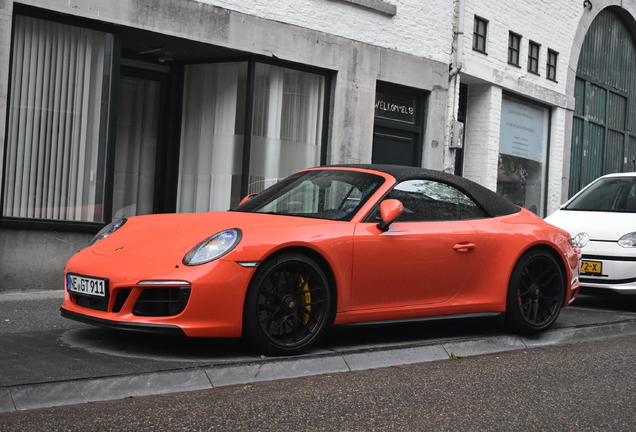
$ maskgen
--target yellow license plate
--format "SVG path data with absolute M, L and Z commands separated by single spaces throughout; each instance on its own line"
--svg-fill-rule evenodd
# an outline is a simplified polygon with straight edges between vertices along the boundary
M 602 273 L 602 262 L 592 261 L 585 261 L 585 260 L 581 262 L 581 272 L 598 274 Z

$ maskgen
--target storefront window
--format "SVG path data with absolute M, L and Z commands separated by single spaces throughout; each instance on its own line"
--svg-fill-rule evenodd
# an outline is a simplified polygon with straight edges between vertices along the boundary
M 109 98 L 111 81 L 113 34 L 19 15 L 15 19 L 11 77 L 3 208 L 3 216 L 53 220 L 98 222 L 103 221 L 104 186 Z
M 191 65 L 186 68 L 184 92 L 177 212 L 202 212 L 216 210 L 227 210 L 240 202 L 241 178 L 241 165 L 243 153 L 243 135 L 247 74 L 247 63 L 230 63 Z
M 248 193 L 257 193 L 297 170 L 320 165 L 325 86 L 324 76 L 256 62 L 253 95 L 246 94 L 248 75 L 246 62 L 195 65 L 186 66 L 183 112 L 177 212 L 199 212 L 228 209 L 237 205 L 241 198 L 242 183 L 247 181 Z M 242 172 L 246 99 L 253 97 L 252 133 L 250 143 L 249 173 Z
M 504 196 L 519 206 L 526 208 L 539 215 L 543 214 L 544 190 L 544 183 L 546 176 L 548 132 L 549 128 L 549 110 L 541 106 L 525 102 L 509 97 L 504 97 L 502 102 L 497 189 L 497 193 Z
M 325 81 L 324 76 L 258 63 L 256 69 L 253 123 L 250 162 L 249 193 L 259 192 L 295 171 L 305 168 L 319 165 L 320 159 Z

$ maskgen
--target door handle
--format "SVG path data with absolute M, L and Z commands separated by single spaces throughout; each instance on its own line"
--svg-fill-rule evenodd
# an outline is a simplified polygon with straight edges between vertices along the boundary
M 453 249 L 458 252 L 469 252 L 473 249 L 474 249 L 476 245 L 474 243 L 470 242 L 462 242 L 464 243 L 459 243 L 453 246 Z

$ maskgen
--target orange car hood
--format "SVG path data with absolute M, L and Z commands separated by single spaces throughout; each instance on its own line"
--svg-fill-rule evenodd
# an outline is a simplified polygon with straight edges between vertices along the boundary
M 276 243 L 276 231 L 312 225 L 342 224 L 344 222 L 335 222 L 326 220 L 252 213 L 217 211 L 219 212 L 178 214 L 163 214 L 133 217 L 129 218 L 125 225 L 116 232 L 88 248 L 93 254 L 131 259 L 152 259 L 156 257 L 162 260 L 169 257 L 173 260 L 176 258 L 181 259 L 197 244 L 216 233 L 226 229 L 237 228 L 241 229 L 243 234 L 241 245 L 257 244 L 262 241 Z M 264 234 L 271 233 L 270 237 Z

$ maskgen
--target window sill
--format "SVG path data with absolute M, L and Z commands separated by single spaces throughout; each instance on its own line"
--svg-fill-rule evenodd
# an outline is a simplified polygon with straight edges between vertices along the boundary
M 361 7 L 367 9 L 392 17 L 396 15 L 397 11 L 397 6 L 389 3 L 383 0 L 331 0 L 336 1 L 353 4 Z
M 76 222 L 59 220 L 33 219 L 9 217 L 3 217 L 0 221 L 0 227 L 7 228 L 41 230 L 62 231 L 96 233 L 107 224 L 104 223 L 84 222 Z

